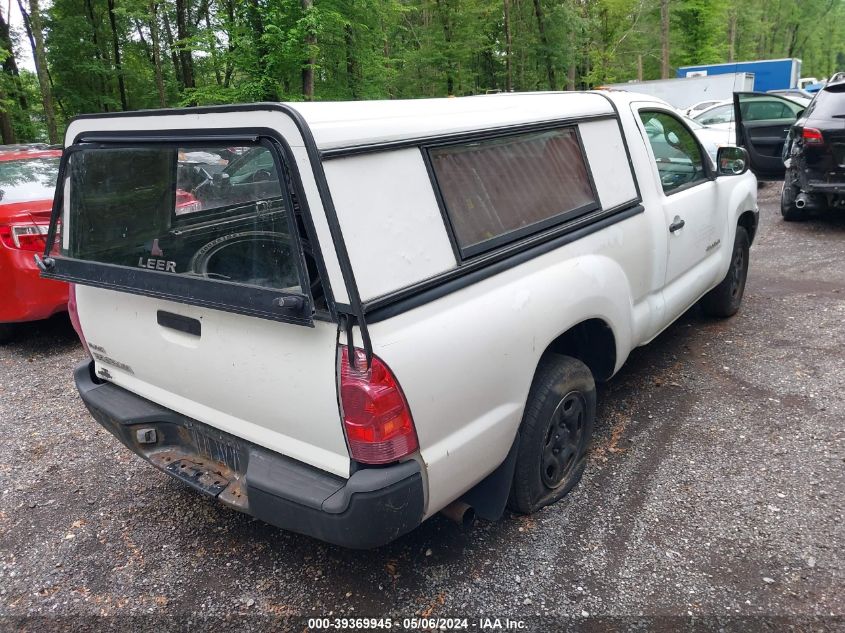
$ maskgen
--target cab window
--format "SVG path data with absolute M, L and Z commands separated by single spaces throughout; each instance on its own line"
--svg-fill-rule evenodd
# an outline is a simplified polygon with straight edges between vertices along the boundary
M 693 133 L 678 119 L 669 113 L 650 111 L 640 111 L 639 115 L 645 130 L 654 155 L 661 183 L 664 193 L 669 194 L 680 188 L 689 186 L 708 179 L 701 148 Z
M 793 119 L 797 118 L 798 112 L 802 110 L 802 106 L 796 103 L 788 102 L 785 100 L 751 96 L 741 101 L 742 116 L 743 122 L 788 119 Z

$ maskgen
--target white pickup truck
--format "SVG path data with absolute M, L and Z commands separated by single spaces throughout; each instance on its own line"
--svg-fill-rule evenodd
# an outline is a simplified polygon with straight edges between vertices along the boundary
M 734 315 L 743 296 L 750 246 L 757 228 L 756 183 L 743 148 L 721 147 L 716 166 L 672 108 L 641 94 L 601 91 L 351 103 L 261 104 L 84 116 L 69 125 L 48 243 L 54 246 L 38 260 L 45 277 L 73 282 L 70 315 L 91 359 L 75 371 L 76 384 L 93 417 L 135 453 L 199 491 L 278 526 L 349 547 L 375 547 L 400 536 L 436 513 L 496 520 L 507 506 L 527 514 L 563 497 L 584 471 L 596 409 L 595 382 L 611 379 L 634 347 L 645 344 L 698 301 L 714 317 Z

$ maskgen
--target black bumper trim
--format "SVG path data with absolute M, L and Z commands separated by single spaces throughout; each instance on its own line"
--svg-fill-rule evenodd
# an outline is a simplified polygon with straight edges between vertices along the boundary
M 350 548 L 369 548 L 381 546 L 410 531 L 420 524 L 424 513 L 423 483 L 419 463 L 413 461 L 377 468 L 365 468 L 344 479 L 246 441 L 170 410 L 110 383 L 99 381 L 93 374 L 93 361 L 79 364 L 73 374 L 81 397 L 94 418 L 131 450 L 158 468 L 178 478 L 197 490 L 275 526 Z M 181 476 L 175 464 L 189 463 L 188 471 L 199 470 L 210 473 L 212 482 L 223 481 L 223 485 L 211 485 L 195 471 L 194 476 Z M 141 428 L 156 430 L 156 442 L 141 443 L 135 432 Z

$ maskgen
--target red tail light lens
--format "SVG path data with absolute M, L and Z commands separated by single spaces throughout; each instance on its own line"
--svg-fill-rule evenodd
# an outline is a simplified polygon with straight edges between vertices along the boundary
M 194 213 L 202 210 L 202 204 L 189 192 L 177 188 L 176 195 L 176 215 L 180 215 Z
M 824 140 L 822 134 L 818 129 L 812 128 L 803 128 L 802 133 L 802 137 L 804 142 L 808 144 L 823 144 Z
M 69 284 L 68 305 L 68 313 L 72 325 L 88 355 L 91 356 L 90 350 L 82 330 L 78 314 L 76 295 L 76 284 Z
M 14 224 L 0 227 L 0 239 L 7 247 L 19 250 L 38 252 L 44 252 L 46 243 L 46 236 L 49 226 L 48 224 Z
M 349 367 L 348 346 L 343 346 L 341 350 L 340 391 L 344 427 L 352 458 L 360 462 L 370 464 L 382 464 L 395 461 L 416 451 L 419 445 L 411 413 L 401 389 L 393 374 L 384 362 L 374 355 L 370 369 L 366 370 L 366 358 L 363 350 L 355 348 L 356 368 Z

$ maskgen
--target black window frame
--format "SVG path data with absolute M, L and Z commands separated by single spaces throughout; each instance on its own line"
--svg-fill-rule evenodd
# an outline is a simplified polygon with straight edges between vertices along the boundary
M 451 140 L 446 140 L 420 145 L 420 149 L 432 186 L 439 209 L 458 265 L 517 243 L 527 241 L 536 235 L 544 233 L 577 220 L 597 210 L 602 209 L 588 155 L 585 150 L 578 122 L 563 123 L 544 126 L 534 126 L 503 131 L 497 130 Z M 541 221 L 503 233 L 487 240 L 464 247 L 459 243 L 437 176 L 431 154 L 432 150 L 448 147 L 460 147 L 482 142 L 525 136 L 557 130 L 572 130 L 585 165 L 589 185 L 593 198 L 592 202 L 574 209 L 562 211 Z
M 288 230 L 292 240 L 296 268 L 301 292 L 295 293 L 227 281 L 170 274 L 165 272 L 84 260 L 45 252 L 45 262 L 49 257 L 49 265 L 42 275 L 47 278 L 157 298 L 249 316 L 313 327 L 315 319 L 334 320 L 336 312 L 321 252 L 314 254 L 330 314 L 316 312 L 301 239 L 295 216 L 290 188 L 293 188 L 303 213 L 306 232 L 311 233 L 313 228 L 293 155 L 287 143 L 269 130 L 247 130 L 229 129 L 225 134 L 209 135 L 207 130 L 184 130 L 155 134 L 139 131 L 84 133 L 75 138 L 73 144 L 65 149 L 60 166 L 48 241 L 54 244 L 56 223 L 62 213 L 68 163 L 73 155 L 81 150 L 126 148 L 154 145 L 161 147 L 206 147 L 215 143 L 241 143 L 265 147 L 272 155 L 279 179 Z M 309 242 L 316 243 L 312 235 L 308 235 Z
M 652 156 L 652 165 L 657 173 L 660 190 L 664 196 L 669 197 L 673 195 L 714 180 L 717 175 L 708 153 L 705 149 L 701 141 L 695 133 L 686 123 L 681 117 L 667 110 L 651 107 L 644 107 L 636 109 L 636 116 L 642 130 L 645 130 L 645 124 L 642 120 L 641 113 L 651 113 L 662 114 L 674 118 L 692 137 L 699 151 L 704 174 L 704 178 L 688 183 L 684 184 L 667 192 L 663 189 L 658 163 L 653 159 L 654 151 L 647 133 L 643 137 L 651 152 Z

